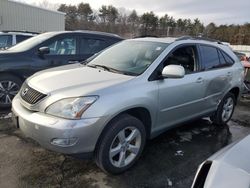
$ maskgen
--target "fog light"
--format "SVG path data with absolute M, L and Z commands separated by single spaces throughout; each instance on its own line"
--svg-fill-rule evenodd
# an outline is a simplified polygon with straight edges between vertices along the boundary
M 75 145 L 77 141 L 77 138 L 54 138 L 53 140 L 52 138 L 51 144 L 64 147 Z

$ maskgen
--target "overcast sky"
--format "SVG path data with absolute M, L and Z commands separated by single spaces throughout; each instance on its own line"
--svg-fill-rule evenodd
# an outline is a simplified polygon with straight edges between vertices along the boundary
M 103 5 L 112 5 L 118 8 L 123 7 L 129 10 L 136 9 L 139 14 L 141 14 L 144 12 L 153 11 L 159 16 L 166 14 L 166 13 L 177 18 L 189 18 L 191 19 L 198 18 L 205 24 L 212 22 L 219 24 L 243 24 L 250 21 L 250 0 L 70 0 L 46 0 L 50 3 L 59 4 L 63 3 L 68 4 L 77 4 L 81 2 L 88 3 L 92 6 L 91 7 L 97 10 Z M 45 0 L 16 0 L 32 4 L 44 1 Z

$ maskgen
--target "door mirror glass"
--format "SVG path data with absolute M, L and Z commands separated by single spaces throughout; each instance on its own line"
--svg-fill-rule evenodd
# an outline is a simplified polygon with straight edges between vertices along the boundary
M 50 52 L 50 51 L 49 47 L 40 47 L 38 51 L 40 55 L 43 55 L 51 53 Z
M 183 78 L 185 74 L 185 71 L 183 66 L 177 65 L 169 65 L 165 67 L 164 68 L 162 71 L 162 77 L 165 78 Z

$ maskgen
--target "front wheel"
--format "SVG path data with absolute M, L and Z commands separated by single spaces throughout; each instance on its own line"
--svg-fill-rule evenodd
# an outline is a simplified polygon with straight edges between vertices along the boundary
M 21 87 L 22 83 L 22 81 L 18 78 L 14 76 L 6 74 L 4 75 L 0 75 L 0 107 L 10 107 L 11 105 L 12 100 L 16 94 L 17 94 Z
M 96 162 L 99 167 L 106 172 L 113 174 L 118 174 L 123 172 L 130 168 L 137 160 L 140 156 L 145 145 L 146 135 L 145 128 L 141 121 L 134 117 L 126 114 L 124 114 L 107 126 L 109 126 L 102 137 L 99 145 L 96 152 Z
M 236 103 L 235 95 L 231 93 L 229 93 L 225 95 L 225 96 L 221 101 L 217 109 L 217 110 L 210 118 L 212 122 L 218 125 L 225 125 L 231 118 L 233 114 Z

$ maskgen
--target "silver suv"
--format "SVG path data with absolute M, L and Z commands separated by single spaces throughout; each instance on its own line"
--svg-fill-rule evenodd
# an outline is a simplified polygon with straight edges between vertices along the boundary
M 232 116 L 237 99 L 241 93 L 244 73 L 243 68 L 235 54 L 226 46 L 218 42 L 213 42 L 192 38 L 173 39 L 169 38 L 139 38 L 123 41 L 92 57 L 82 64 L 69 65 L 40 72 L 27 79 L 19 93 L 13 101 L 14 120 L 26 136 L 31 137 L 47 149 L 66 154 L 77 155 L 84 157 L 94 156 L 97 165 L 106 172 L 116 174 L 123 172 L 132 166 L 140 156 L 145 145 L 145 140 L 153 138 L 165 131 L 184 122 L 203 117 L 210 117 L 215 124 L 226 124 Z

